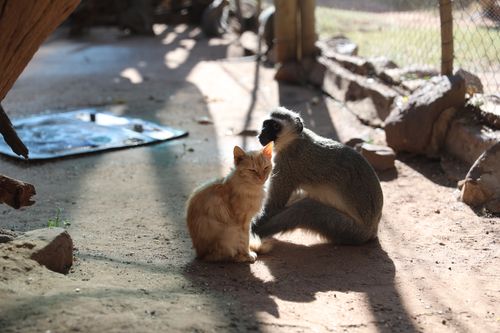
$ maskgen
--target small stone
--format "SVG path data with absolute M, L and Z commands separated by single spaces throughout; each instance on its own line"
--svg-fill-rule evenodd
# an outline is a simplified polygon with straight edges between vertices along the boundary
M 206 125 L 213 124 L 213 122 L 209 117 L 203 116 L 204 117 L 200 117 L 196 119 L 197 123 L 202 125 Z
M 363 143 L 356 146 L 356 150 L 360 152 L 362 156 L 366 158 L 368 162 L 372 165 L 374 169 L 378 171 L 382 171 L 394 168 L 395 158 L 395 153 L 391 148 L 384 146 L 375 145 L 367 143 Z
M 81 291 L 80 288 L 75 288 L 75 292 L 78 293 Z
M 65 274 L 69 272 L 73 262 L 73 243 L 71 237 L 64 228 L 44 228 L 27 232 L 12 242 L 18 246 L 28 249 L 31 253 L 30 258 L 45 266 L 49 269 L 53 271 Z
M 353 148 L 357 146 L 359 144 L 361 144 L 365 142 L 363 139 L 359 138 L 352 138 L 350 139 L 344 143 L 346 145 Z

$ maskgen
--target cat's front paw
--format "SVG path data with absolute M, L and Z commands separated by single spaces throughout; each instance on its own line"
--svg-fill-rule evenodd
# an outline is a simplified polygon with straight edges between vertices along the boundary
M 242 253 L 238 254 L 235 258 L 235 261 L 240 262 L 248 262 L 253 263 L 255 262 L 257 258 L 257 254 L 253 251 L 250 251 L 246 253 Z

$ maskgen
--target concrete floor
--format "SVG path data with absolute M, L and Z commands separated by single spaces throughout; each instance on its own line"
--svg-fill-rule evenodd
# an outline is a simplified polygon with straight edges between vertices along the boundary
M 348 111 L 314 91 L 277 84 L 273 79 L 274 69 L 256 66 L 249 58 L 225 58 L 233 53 L 232 38 L 206 40 L 195 27 L 179 26 L 161 32 L 154 38 L 122 37 L 113 30 L 96 30 L 82 41 L 53 38 L 42 47 L 2 104 L 12 118 L 54 110 L 93 106 L 113 106 L 114 112 L 188 130 L 188 138 L 150 146 L 46 162 L 23 163 L 0 157 L 0 173 L 33 183 L 37 187 L 36 205 L 17 211 L 4 206 L 0 207 L 0 227 L 23 231 L 46 226 L 59 207 L 71 224 L 68 229 L 75 243 L 75 264 L 70 274 L 65 277 L 34 266 L 22 274 L 14 269 L 0 279 L 0 326 L 1 332 L 160 332 L 186 331 L 193 332 L 250 331 L 289 332 L 336 331 L 364 332 L 425 331 L 498 331 L 498 247 L 495 243 L 499 219 L 479 216 L 453 198 L 454 188 L 439 169 L 439 164 L 412 159 L 397 161 L 395 173 L 381 175 L 386 203 L 379 242 L 359 247 L 335 247 L 319 242 L 315 237 L 298 233 L 282 238 L 275 250 L 252 265 L 206 264 L 195 261 L 184 219 L 185 200 L 194 187 L 206 180 L 227 173 L 232 163 L 232 147 L 257 148 L 259 144 L 253 135 L 239 135 L 257 130 L 269 109 L 279 104 L 301 111 L 309 127 L 323 135 L 344 140 L 356 136 L 378 138 L 380 133 L 360 125 Z M 204 125 L 197 122 L 200 117 L 208 117 L 214 124 Z

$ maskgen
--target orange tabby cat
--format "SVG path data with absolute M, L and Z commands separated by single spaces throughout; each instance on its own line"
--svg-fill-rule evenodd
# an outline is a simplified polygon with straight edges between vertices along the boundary
M 250 226 L 252 217 L 260 210 L 264 197 L 264 185 L 271 171 L 272 142 L 259 151 L 246 152 L 237 146 L 234 147 L 234 167 L 228 176 L 210 182 L 194 190 L 187 203 L 187 223 L 193 244 L 198 258 L 210 261 L 217 261 L 228 260 L 240 262 L 254 262 L 257 256 L 254 251 L 260 252 L 264 251 L 258 239 L 253 239 L 250 243 Z

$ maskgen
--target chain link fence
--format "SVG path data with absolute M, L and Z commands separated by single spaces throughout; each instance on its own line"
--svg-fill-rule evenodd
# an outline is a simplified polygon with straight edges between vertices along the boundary
M 317 28 L 320 38 L 327 38 L 343 34 L 359 46 L 358 54 L 365 57 L 384 56 L 393 61 L 401 67 L 411 66 L 430 67 L 439 72 L 441 64 L 441 40 L 439 6 L 439 0 L 424 0 L 420 1 L 404 0 L 375 0 L 363 3 L 345 0 L 317 0 L 317 10 L 316 14 Z M 464 69 L 478 76 L 482 82 L 484 94 L 499 94 L 500 90 L 500 0 L 454 0 L 453 8 L 454 70 Z

